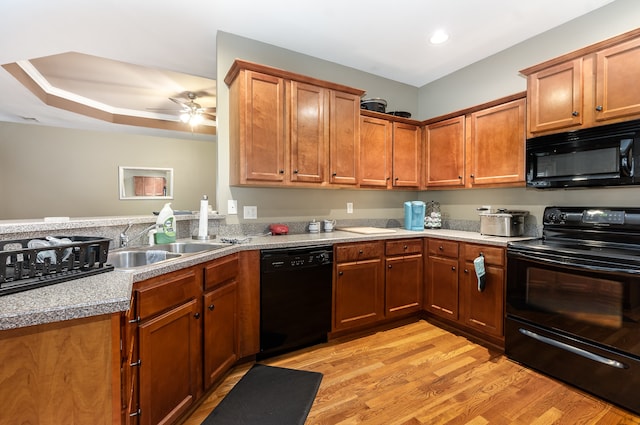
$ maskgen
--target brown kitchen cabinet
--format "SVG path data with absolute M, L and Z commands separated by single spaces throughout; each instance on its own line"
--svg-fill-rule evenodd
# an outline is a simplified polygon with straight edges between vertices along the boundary
M 361 133 L 359 170 L 360 174 L 359 182 L 361 187 L 387 188 L 391 188 L 392 150 L 392 126 L 390 121 L 384 119 L 365 116 L 360 116 L 360 135 Z
M 202 267 L 193 267 L 134 284 L 135 319 L 138 323 L 136 336 L 138 341 L 137 348 L 138 358 L 123 367 L 138 368 L 138 400 L 133 402 L 125 416 L 125 421 L 131 419 L 137 424 L 144 425 L 163 423 L 174 423 L 193 405 L 202 392 L 202 327 L 201 322 Z
M 461 319 L 466 326 L 474 329 L 486 335 L 495 337 L 499 339 L 503 338 L 505 291 L 505 250 L 500 247 L 494 247 L 465 243 L 462 252 L 462 277 L 460 281 L 461 312 Z M 484 257 L 486 278 L 484 290 L 480 292 L 478 288 L 478 281 L 473 262 L 479 255 Z
M 468 163 L 467 168 L 469 176 L 468 183 L 470 187 L 495 186 L 507 184 L 519 184 L 525 186 L 525 99 L 518 99 L 470 113 L 468 123 L 470 130 L 466 155 Z
M 360 96 L 355 94 L 332 90 L 330 94 L 329 145 L 329 183 L 336 185 L 354 186 L 358 184 L 360 148 Z
M 504 342 L 503 331 L 505 294 L 505 249 L 500 247 L 428 238 L 425 242 L 427 257 L 425 261 L 427 272 L 425 279 L 425 296 L 424 305 L 427 312 L 494 345 L 502 346 Z M 483 292 L 478 291 L 478 283 L 473 262 L 481 254 L 485 260 L 486 283 Z
M 335 246 L 333 290 L 333 330 L 336 331 L 374 323 L 384 318 L 384 301 L 385 296 L 384 283 L 385 274 L 383 267 L 384 246 L 382 241 L 340 244 Z
M 422 239 L 407 239 L 403 240 L 386 241 L 385 246 L 385 310 L 387 318 L 418 312 L 422 310 L 423 290 L 423 274 Z
M 531 137 L 640 118 L 640 86 L 627 83 L 640 73 L 640 30 L 635 30 L 520 71 L 527 77 L 527 120 L 528 124 L 527 137 Z
M 425 126 L 425 177 L 424 181 L 426 187 L 464 187 L 465 183 L 465 116 L 461 115 Z
M 524 186 L 525 182 L 524 170 L 525 166 L 525 93 L 518 93 L 442 117 L 431 120 L 425 125 L 425 172 L 423 188 L 430 189 L 489 187 L 505 187 Z
M 459 299 L 458 284 L 458 242 L 446 240 L 434 239 L 425 239 L 425 250 L 428 256 L 425 258 L 427 274 L 426 279 L 426 287 L 424 304 L 426 310 L 438 316 L 451 320 L 457 321 L 459 316 L 458 297 Z
M 360 153 L 360 186 L 364 187 L 391 188 L 418 188 L 421 182 L 422 146 L 421 128 L 416 125 L 363 115 L 360 122 L 361 130 Z
M 357 173 L 357 149 L 359 141 L 359 98 L 364 92 L 360 90 L 249 62 L 236 60 L 225 78 L 230 91 L 230 181 L 231 185 L 317 187 L 335 185 L 355 185 Z
M 203 328 L 203 337 L 204 345 L 203 349 L 204 387 L 205 391 L 213 385 L 238 359 L 237 316 L 237 279 L 239 271 L 239 254 L 234 254 L 209 262 L 204 268 Z

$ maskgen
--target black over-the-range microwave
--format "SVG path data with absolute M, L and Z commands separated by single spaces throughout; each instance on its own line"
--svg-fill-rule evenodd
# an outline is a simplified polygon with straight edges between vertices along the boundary
M 527 186 L 537 188 L 560 188 L 606 186 L 635 185 L 640 184 L 640 119 L 621 123 L 613 124 L 563 133 L 529 138 L 526 142 L 526 172 Z

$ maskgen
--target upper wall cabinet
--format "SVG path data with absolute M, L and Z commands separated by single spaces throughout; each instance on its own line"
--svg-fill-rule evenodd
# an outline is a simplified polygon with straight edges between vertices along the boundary
M 383 114 L 372 112 L 363 112 L 360 121 L 361 130 L 360 149 L 360 177 L 359 182 L 361 187 L 392 189 L 396 188 L 419 189 L 421 181 L 421 165 L 422 139 L 420 126 L 409 121 L 383 118 Z
M 525 107 L 524 92 L 432 120 L 425 125 L 424 186 L 428 189 L 524 186 L 525 116 Z
M 244 61 L 236 60 L 225 78 L 230 90 L 230 183 L 234 185 L 316 187 L 328 185 L 357 185 L 358 163 L 360 97 L 364 91 Z
M 634 83 L 640 73 L 640 30 L 635 30 L 619 36 L 520 71 L 527 77 L 528 119 L 527 137 L 531 137 L 640 118 L 640 85 Z

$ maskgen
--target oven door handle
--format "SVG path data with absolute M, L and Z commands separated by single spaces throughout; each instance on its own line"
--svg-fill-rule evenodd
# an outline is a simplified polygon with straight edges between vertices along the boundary
M 591 352 L 571 345 L 566 343 L 555 340 L 538 334 L 527 329 L 519 328 L 520 333 L 526 336 L 547 344 L 586 358 L 615 368 L 626 369 L 626 365 L 620 362 Z
M 569 261 L 560 261 L 533 255 L 531 255 L 519 252 L 517 253 L 511 252 L 507 254 L 512 257 L 522 258 L 528 260 L 536 262 L 557 265 L 567 267 L 571 267 L 589 270 L 592 271 L 600 271 L 612 273 L 640 274 L 640 271 L 632 268 L 622 268 L 606 266 L 606 267 L 591 265 L 580 264 Z

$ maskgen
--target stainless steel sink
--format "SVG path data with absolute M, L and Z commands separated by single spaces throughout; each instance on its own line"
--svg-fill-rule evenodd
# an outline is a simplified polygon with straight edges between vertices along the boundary
M 107 263 L 112 265 L 116 268 L 132 268 L 144 266 L 175 258 L 181 257 L 181 253 L 168 252 L 164 250 L 148 249 L 143 250 L 135 250 L 115 251 L 108 253 Z
M 166 251 L 172 253 L 195 253 L 199 252 L 215 250 L 223 248 L 229 246 L 228 244 L 217 244 L 201 243 L 179 242 L 173 242 L 175 243 L 163 244 L 154 246 L 149 248 L 149 249 Z

